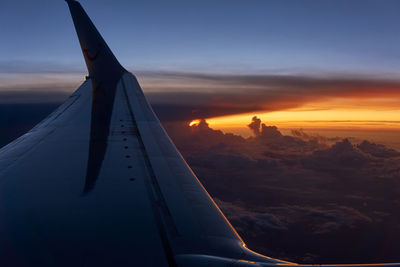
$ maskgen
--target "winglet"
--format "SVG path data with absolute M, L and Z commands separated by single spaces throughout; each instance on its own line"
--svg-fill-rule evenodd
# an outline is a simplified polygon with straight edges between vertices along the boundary
M 71 0 L 65 0 L 68 4 L 86 63 L 93 90 L 90 132 L 89 154 L 85 186 L 83 191 L 83 195 L 88 194 L 93 188 L 98 178 L 107 147 L 115 95 L 117 85 L 123 75 L 126 71 L 120 64 L 82 7 L 77 1 Z
M 119 77 L 125 70 L 120 64 L 102 37 L 84 10 L 78 1 L 70 0 L 66 0 L 70 10 L 81 47 L 89 73 L 90 78 L 94 78 L 96 80 L 100 80 L 99 78 L 105 75 L 111 78 L 110 75 L 115 75 Z

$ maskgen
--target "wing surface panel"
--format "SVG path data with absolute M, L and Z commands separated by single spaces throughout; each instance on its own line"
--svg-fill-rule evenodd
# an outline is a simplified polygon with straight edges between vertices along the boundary
M 115 106 L 111 120 L 108 146 L 99 177 L 94 190 L 86 195 L 81 195 L 85 182 L 90 138 L 91 82 L 85 84 L 75 93 L 80 97 L 70 105 L 70 101 L 60 107 L 59 112 L 54 113 L 24 137 L 4 148 L 0 154 L 0 158 L 5 159 L 11 158 L 15 161 L 12 165 L 0 163 L 0 219 L 0 259 L 7 259 L 6 266 L 118 266 L 135 265 L 168 266 L 165 253 L 152 210 L 153 203 L 149 197 L 146 185 L 148 178 L 148 171 L 143 158 L 143 148 L 139 142 L 126 101 L 119 86 L 116 91 Z
M 20 159 L 26 154 L 37 146 L 42 141 L 48 136 L 53 133 L 57 124 L 62 125 L 66 124 L 68 120 L 67 118 L 63 117 L 65 111 L 69 109 L 73 105 L 73 109 L 75 109 L 79 106 L 84 105 L 88 106 L 91 103 L 80 103 L 72 105 L 79 99 L 82 93 L 86 90 L 91 91 L 86 88 L 91 85 L 86 82 L 81 85 L 79 89 L 73 94 L 58 108 L 53 112 L 46 118 L 27 133 L 0 149 L 0 155 L 3 155 L 0 158 L 0 174 L 5 172 L 8 166 L 10 166 L 15 163 Z M 65 116 L 73 116 L 74 112 L 69 111 Z M 59 119 L 55 121 L 58 117 Z

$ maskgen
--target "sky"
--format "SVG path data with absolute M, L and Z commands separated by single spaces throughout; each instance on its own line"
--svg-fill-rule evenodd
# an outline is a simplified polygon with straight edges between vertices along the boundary
M 299 1 L 231 0 L 174 1 L 82 0 L 81 3 L 119 60 L 126 68 L 135 73 L 153 104 L 172 107 L 172 114 L 191 119 L 207 118 L 211 126 L 243 133 L 243 123 L 256 115 L 283 128 L 352 128 L 400 130 L 400 86 L 400 36 L 398 32 L 400 3 L 396 1 L 360 0 L 333 1 L 303 0 Z M 86 72 L 83 59 L 66 3 L 60 0 L 24 1 L 3 0 L 0 9 L 0 30 L 2 34 L 0 45 L 0 103 L 23 103 L 60 102 L 81 83 Z M 183 104 L 176 95 L 186 100 Z
M 81 2 L 123 65 L 135 69 L 199 70 L 203 71 L 260 72 L 268 71 L 283 72 L 350 72 L 383 75 L 394 75 L 398 73 L 400 56 L 399 49 L 400 39 L 397 33 L 400 20 L 397 15 L 400 4 L 396 1 L 373 1 L 369 0 L 331 1 L 306 0 L 298 1 L 240 1 L 234 0 L 172 1 L 82 0 Z M 4 63 L 30 62 L 27 67 L 36 66 L 40 63 L 52 63 L 64 68 L 70 67 L 82 68 L 82 60 L 71 20 L 66 3 L 60 0 L 22 1 L 3 0 L 1 4 L 0 18 L 2 37 L 0 56 Z

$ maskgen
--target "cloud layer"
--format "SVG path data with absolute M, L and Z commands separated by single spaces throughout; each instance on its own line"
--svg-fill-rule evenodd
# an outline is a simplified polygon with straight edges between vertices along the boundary
M 359 105 L 360 100 L 374 99 L 374 103 L 382 108 L 388 108 L 388 106 L 399 105 L 389 100 L 400 96 L 400 81 L 395 79 L 344 75 L 331 76 L 293 75 L 284 74 L 280 75 L 268 75 L 210 74 L 175 72 L 159 72 L 139 71 L 137 76 L 152 104 L 169 113 L 162 112 L 167 120 L 178 120 L 211 117 L 258 111 L 274 111 L 300 107 L 308 103 L 327 100 L 334 98 L 349 99 L 359 99 L 350 105 Z M 84 76 L 84 71 L 80 76 L 76 70 L 63 73 L 59 66 L 47 65 L 41 67 L 35 72 L 32 68 L 11 65 L 9 69 L 4 62 L 0 67 L 0 103 L 8 102 L 27 103 L 36 102 L 42 98 L 43 102 L 60 102 L 60 94 L 67 96 L 77 87 Z M 42 97 L 46 92 L 49 97 Z
M 173 105 L 177 99 L 192 109 L 192 115 L 199 117 L 210 117 L 256 111 L 275 111 L 299 107 L 312 102 L 326 100 L 333 98 L 381 99 L 400 96 L 400 81 L 396 80 L 365 77 L 338 76 L 330 77 L 283 75 L 210 75 L 179 73 L 158 73 L 158 79 L 162 77 L 169 82 L 162 84 L 156 83 L 152 84 L 149 78 L 148 84 L 145 77 L 143 85 L 145 89 L 149 89 L 149 97 L 155 104 Z M 163 91 L 165 87 L 172 90 Z
M 166 123 L 167 131 L 199 178 L 247 243 L 249 247 L 270 256 L 306 263 L 365 263 L 399 261 L 398 252 L 395 248 L 400 247 L 400 216 L 398 212 L 400 205 L 400 152 L 367 140 L 355 144 L 347 139 L 308 135 L 300 130 L 294 131 L 292 135 L 284 135 L 276 127 L 266 125 L 255 116 L 249 126 L 255 135 L 247 138 L 211 129 L 203 119 L 197 126 L 188 127 L 186 123 Z

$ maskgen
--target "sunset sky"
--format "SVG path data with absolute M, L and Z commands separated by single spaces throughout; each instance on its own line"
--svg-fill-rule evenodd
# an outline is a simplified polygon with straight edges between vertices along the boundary
M 212 127 L 249 135 L 246 125 L 255 114 L 267 123 L 283 129 L 291 128 L 345 130 L 400 131 L 400 41 L 398 12 L 400 5 L 398 1 L 359 0 L 333 1 L 306 0 L 300 1 L 261 0 L 243 1 L 230 0 L 174 1 L 82 0 L 81 2 L 123 65 L 136 74 L 153 104 L 170 107 L 176 118 L 188 120 L 206 118 Z M 66 3 L 60 0 L 22 1 L 3 0 L 0 12 L 0 25 L 2 36 L 0 47 L 0 103 L 35 103 L 60 102 L 81 83 L 86 72 L 83 60 Z

